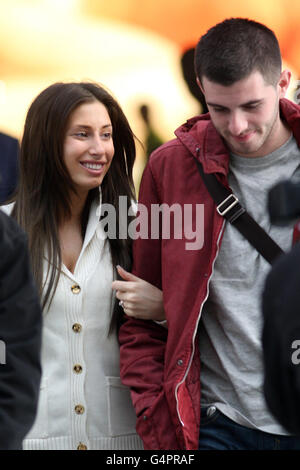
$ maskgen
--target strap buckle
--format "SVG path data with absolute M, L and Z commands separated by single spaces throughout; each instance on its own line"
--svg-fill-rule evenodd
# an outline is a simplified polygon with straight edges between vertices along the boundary
M 217 212 L 222 216 L 223 216 L 236 205 L 240 202 L 239 201 L 237 197 L 233 194 L 230 194 L 227 198 L 222 201 L 216 208 Z M 221 207 L 229 201 L 232 199 L 234 200 L 222 210 L 222 208 Z

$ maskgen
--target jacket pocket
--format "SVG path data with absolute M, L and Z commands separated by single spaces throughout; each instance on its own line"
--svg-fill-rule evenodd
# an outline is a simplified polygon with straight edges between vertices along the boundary
M 168 403 L 165 396 L 165 392 L 162 390 L 154 400 L 151 406 L 139 414 L 137 425 L 137 431 L 143 441 L 145 450 L 173 450 L 184 449 L 184 447 L 179 444 L 176 436 L 175 427 L 170 414 Z
M 41 381 L 38 402 L 37 412 L 35 420 L 31 429 L 27 435 L 26 435 L 25 439 L 33 439 L 44 438 L 48 437 L 48 386 L 47 388 L 48 381 L 47 377 L 43 377 Z
M 132 403 L 129 388 L 123 385 L 119 377 L 111 377 L 107 376 L 106 379 L 107 403 L 108 411 L 108 429 L 110 437 L 132 434 L 136 434 L 135 425 L 136 427 L 136 415 Z

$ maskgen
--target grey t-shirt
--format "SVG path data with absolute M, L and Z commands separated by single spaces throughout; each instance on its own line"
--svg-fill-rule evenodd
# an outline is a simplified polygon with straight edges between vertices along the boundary
M 209 296 L 204 306 L 199 328 L 199 336 L 201 360 L 202 405 L 213 404 L 223 413 L 234 421 L 245 426 L 276 434 L 289 434 L 273 417 L 266 406 L 263 391 L 263 371 L 261 337 L 262 328 L 261 295 L 266 275 L 270 271 L 270 266 L 238 231 L 231 224 L 226 223 L 222 243 L 215 263 L 212 277 L 209 286 Z M 300 179 L 300 151 L 294 138 L 292 136 L 284 145 L 267 156 L 255 158 L 247 158 L 231 154 L 230 160 L 229 183 L 233 191 L 247 210 L 278 244 L 285 252 L 291 248 L 293 230 L 292 225 L 281 227 L 271 225 L 267 210 L 267 195 L 270 188 L 282 179 L 289 179 L 293 176 Z

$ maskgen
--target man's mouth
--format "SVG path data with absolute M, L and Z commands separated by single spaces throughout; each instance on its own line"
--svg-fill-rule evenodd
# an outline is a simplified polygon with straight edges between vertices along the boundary
M 233 139 L 239 142 L 246 142 L 254 135 L 255 131 L 252 131 L 245 133 L 241 135 L 235 136 L 231 136 Z

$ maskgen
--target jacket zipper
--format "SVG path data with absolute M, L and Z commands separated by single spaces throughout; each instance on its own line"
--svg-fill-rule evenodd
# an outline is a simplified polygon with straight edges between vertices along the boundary
M 184 423 L 181 418 L 179 411 L 178 400 L 178 389 L 185 381 L 190 369 L 193 359 L 195 351 L 195 338 L 197 333 L 199 321 L 200 321 L 203 307 L 208 297 L 209 293 L 209 286 L 214 270 L 214 265 L 218 255 L 220 247 L 220 239 L 223 233 L 225 224 L 225 219 L 224 221 L 217 241 L 217 250 L 216 255 L 213 261 L 211 276 L 210 277 L 207 284 L 207 293 L 205 298 L 201 305 L 201 306 L 193 335 L 192 344 L 192 353 L 190 358 L 189 363 L 183 378 L 177 385 L 175 389 L 176 409 L 179 420 L 182 426 L 184 427 Z

